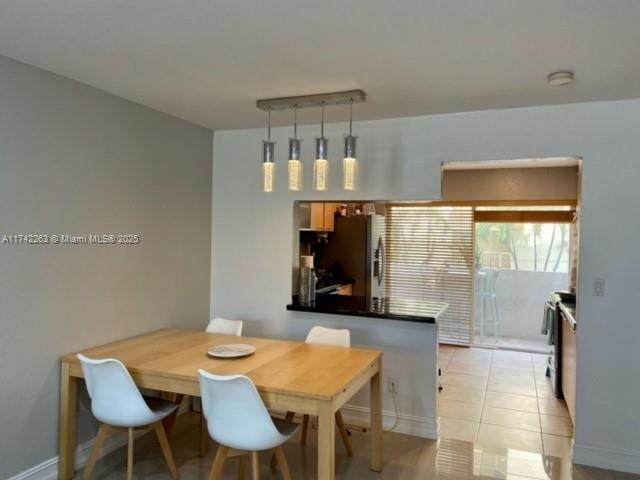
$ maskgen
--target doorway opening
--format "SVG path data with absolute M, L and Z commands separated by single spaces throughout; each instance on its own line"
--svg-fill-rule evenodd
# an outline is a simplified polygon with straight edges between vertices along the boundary
M 441 437 L 470 441 L 476 449 L 490 444 L 497 431 L 531 440 L 531 444 L 513 448 L 529 454 L 544 452 L 544 456 L 570 456 L 575 423 L 576 335 L 580 327 L 575 302 L 577 283 L 580 219 L 580 178 L 582 162 L 578 157 L 555 158 L 443 164 L 441 206 L 467 207 L 472 211 L 471 227 L 458 235 L 448 250 L 454 251 L 464 233 L 465 246 L 471 243 L 472 258 L 467 257 L 472 279 L 472 311 L 467 323 L 460 322 L 456 325 L 467 336 L 459 335 L 453 343 L 439 334 L 438 368 L 441 373 L 438 406 Z
M 470 340 L 466 345 L 547 354 L 552 350 L 554 337 L 545 323 L 545 305 L 554 292 L 575 292 L 578 260 L 580 157 L 556 157 L 516 160 L 450 163 L 442 164 L 442 205 L 464 206 L 472 210 L 472 234 L 473 309 L 468 326 Z

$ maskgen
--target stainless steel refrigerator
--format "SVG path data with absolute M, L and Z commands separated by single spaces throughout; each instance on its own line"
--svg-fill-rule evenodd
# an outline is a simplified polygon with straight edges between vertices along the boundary
M 353 280 L 353 295 L 371 297 L 385 297 L 384 277 L 385 273 L 385 242 L 386 220 L 384 215 L 372 214 L 370 215 L 360 215 L 344 216 L 336 215 L 334 225 L 334 231 L 330 234 L 327 245 L 323 247 L 322 258 L 323 267 L 328 268 L 338 265 L 345 279 Z

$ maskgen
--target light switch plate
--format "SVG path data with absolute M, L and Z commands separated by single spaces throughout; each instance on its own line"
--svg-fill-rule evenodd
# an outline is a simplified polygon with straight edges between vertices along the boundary
M 596 296 L 604 296 L 605 294 L 605 280 L 602 278 L 594 278 L 593 285 L 593 295 Z

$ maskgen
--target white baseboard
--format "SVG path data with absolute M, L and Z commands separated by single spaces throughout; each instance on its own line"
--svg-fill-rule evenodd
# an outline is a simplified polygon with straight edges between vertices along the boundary
M 615 450 L 575 443 L 573 454 L 573 462 L 577 464 L 631 473 L 640 474 L 640 451 L 634 450 L 617 449 Z
M 54 457 L 9 478 L 8 480 L 52 480 L 57 478 L 58 468 L 58 457 Z
M 436 421 L 431 421 L 423 417 L 403 414 L 399 414 L 398 419 L 398 424 L 394 432 L 406 434 L 434 440 L 438 438 L 438 425 Z M 351 405 L 345 405 L 340 409 L 343 414 L 346 423 L 351 423 L 355 425 L 369 426 L 370 422 L 370 409 L 366 407 Z M 387 429 L 391 428 L 395 421 L 395 411 L 383 411 L 383 427 Z
M 58 478 L 58 456 L 55 456 L 18 474 L 11 477 L 7 480 L 54 480 Z M 82 469 L 88 460 L 91 450 L 95 441 L 95 437 L 81 444 L 76 447 L 75 467 L 76 471 Z M 100 453 L 98 458 L 101 458 L 121 447 L 127 445 L 127 439 L 126 435 L 112 435 L 106 439 Z M 187 405 L 183 403 L 178 412 L 178 416 L 189 410 Z M 150 431 L 140 431 L 135 434 L 136 439 Z
M 54 480 L 58 478 L 58 455 L 37 465 L 10 478 L 9 480 Z M 93 438 L 77 446 L 76 451 L 76 459 L 75 466 L 76 470 L 83 468 L 89 456 L 95 440 L 95 438 Z M 99 458 L 103 457 L 128 443 L 126 435 L 114 435 L 107 438 L 101 451 Z M 144 434 L 147 432 L 137 432 L 136 437 Z

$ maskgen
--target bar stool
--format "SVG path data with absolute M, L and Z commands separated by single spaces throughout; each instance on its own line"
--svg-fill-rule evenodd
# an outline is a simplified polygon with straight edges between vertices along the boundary
M 498 312 L 496 286 L 497 279 L 500 271 L 496 269 L 489 269 L 484 271 L 482 276 L 479 277 L 483 280 L 478 281 L 479 285 L 478 293 L 480 296 L 482 303 L 480 311 L 480 335 L 484 338 L 486 325 L 493 325 L 496 344 L 500 339 L 500 322 Z M 487 306 L 489 306 L 491 314 L 491 320 L 487 316 Z

